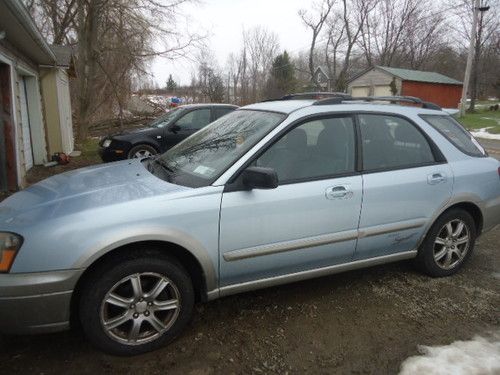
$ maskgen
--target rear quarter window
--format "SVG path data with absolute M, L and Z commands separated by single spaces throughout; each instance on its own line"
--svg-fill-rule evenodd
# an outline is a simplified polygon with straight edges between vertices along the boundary
M 420 117 L 423 119 L 433 127 L 452 143 L 457 148 L 464 153 L 471 156 L 480 157 L 488 156 L 482 147 L 466 129 L 464 129 L 462 125 L 452 117 L 448 115 L 421 115 Z

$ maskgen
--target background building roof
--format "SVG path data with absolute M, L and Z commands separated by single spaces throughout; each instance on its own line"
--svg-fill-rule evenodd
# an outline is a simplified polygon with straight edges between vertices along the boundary
M 375 68 L 385 71 L 390 74 L 399 78 L 403 80 L 434 83 L 449 84 L 460 85 L 463 83 L 459 81 L 439 73 L 433 72 L 405 69 L 389 67 L 379 66 L 375 66 Z

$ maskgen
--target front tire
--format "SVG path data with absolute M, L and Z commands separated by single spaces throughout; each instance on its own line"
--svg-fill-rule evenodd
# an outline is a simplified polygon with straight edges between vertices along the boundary
M 148 352 L 159 348 L 175 339 L 190 320 L 194 304 L 194 292 L 191 280 L 184 268 L 175 259 L 137 254 L 115 259 L 98 266 L 92 273 L 82 290 L 79 309 L 82 328 L 89 341 L 98 348 L 110 354 L 128 356 Z
M 157 154 L 158 152 L 155 148 L 149 145 L 144 144 L 140 144 L 131 148 L 131 149 L 128 154 L 128 159 L 133 159 L 137 158 L 140 159 L 152 156 Z
M 433 225 L 429 231 L 419 250 L 416 261 L 419 268 L 424 272 L 433 277 L 442 277 L 452 275 L 459 271 L 462 266 L 471 255 L 474 248 L 476 237 L 476 227 L 473 219 L 469 213 L 460 209 L 451 209 L 440 216 Z

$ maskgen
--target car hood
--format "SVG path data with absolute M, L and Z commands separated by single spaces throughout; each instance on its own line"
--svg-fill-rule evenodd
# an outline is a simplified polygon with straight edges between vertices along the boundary
M 145 126 L 147 127 L 134 128 L 121 131 L 108 136 L 107 138 L 120 137 L 131 135 L 146 133 L 153 133 L 159 130 L 158 129 L 158 128 L 153 127 L 149 127 Z
M 127 160 L 119 162 L 94 166 L 67 172 L 49 178 L 31 186 L 13 195 L 0 203 L 0 226 L 4 227 L 12 225 L 27 225 L 32 224 L 39 220 L 45 220 L 95 208 L 118 204 L 135 200 L 172 193 L 178 191 L 189 190 L 189 188 L 168 183 L 156 177 L 147 170 L 140 160 Z

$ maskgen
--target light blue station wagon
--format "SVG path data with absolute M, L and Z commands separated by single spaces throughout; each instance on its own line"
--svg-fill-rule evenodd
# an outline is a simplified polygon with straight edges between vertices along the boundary
M 68 328 L 71 322 L 78 322 L 89 340 L 102 350 L 119 355 L 132 355 L 156 349 L 177 337 L 190 319 L 195 301 L 206 301 L 236 293 L 414 257 L 419 268 L 433 277 L 448 276 L 458 271 L 472 252 L 477 237 L 500 223 L 500 165 L 447 112 L 414 98 L 366 98 L 362 101 L 334 95 L 318 101 L 301 95 L 246 106 L 223 117 L 157 157 L 94 166 L 54 176 L 11 196 L 0 204 L 0 332 L 15 333 L 51 332 Z M 419 104 L 410 106 L 398 105 L 393 101 Z

